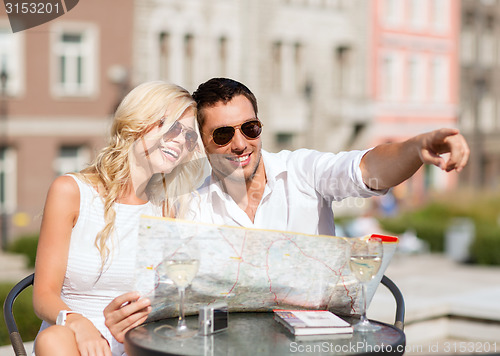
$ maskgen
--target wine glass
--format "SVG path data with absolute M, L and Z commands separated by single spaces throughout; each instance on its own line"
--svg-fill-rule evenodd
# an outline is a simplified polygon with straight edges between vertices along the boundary
M 383 251 L 382 239 L 371 236 L 370 238 L 358 238 L 352 239 L 350 246 L 350 263 L 349 263 L 351 271 L 360 283 L 362 288 L 362 303 L 363 307 L 360 321 L 353 326 L 355 331 L 362 332 L 372 332 L 380 329 L 380 326 L 370 323 L 366 316 L 367 302 L 367 283 L 373 279 L 379 270 L 382 261 Z
M 165 331 L 165 336 L 176 338 L 186 338 L 194 336 L 197 332 L 196 330 L 189 329 L 186 324 L 184 312 L 185 289 L 189 286 L 196 275 L 199 267 L 199 252 L 197 244 L 193 241 L 187 241 L 178 247 L 173 251 L 165 251 L 164 258 L 162 265 L 165 273 L 177 287 L 179 296 L 179 315 L 177 328 L 173 330 L 172 329 Z

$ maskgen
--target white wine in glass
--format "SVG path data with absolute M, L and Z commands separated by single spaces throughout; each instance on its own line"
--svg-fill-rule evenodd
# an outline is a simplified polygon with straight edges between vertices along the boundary
M 352 239 L 350 249 L 350 263 L 349 263 L 351 271 L 360 283 L 362 288 L 362 300 L 363 310 L 362 310 L 360 322 L 354 325 L 354 330 L 360 332 L 372 332 L 380 329 L 380 326 L 370 323 L 366 316 L 367 302 L 366 284 L 373 279 L 379 270 L 382 261 L 383 251 L 383 246 L 381 238 L 369 237 L 371 238 L 358 238 Z
M 199 260 L 195 259 L 184 259 L 186 260 L 178 259 L 167 259 L 164 263 L 164 268 L 165 272 L 169 278 L 173 281 L 177 288 L 185 288 L 189 286 L 196 275 L 199 267 Z
M 177 248 L 173 253 L 167 251 L 162 265 L 165 272 L 169 279 L 171 279 L 178 289 L 179 295 L 179 317 L 177 327 L 175 330 L 168 330 L 165 334 L 165 336 L 176 338 L 186 338 L 194 336 L 197 332 L 197 330 L 192 330 L 188 328 L 185 321 L 184 306 L 185 290 L 191 283 L 198 272 L 199 264 L 198 246 L 192 241 Z
M 350 257 L 350 269 L 354 274 L 357 280 L 363 283 L 369 282 L 377 273 L 380 267 L 382 259 L 378 256 L 374 256 L 354 255 Z

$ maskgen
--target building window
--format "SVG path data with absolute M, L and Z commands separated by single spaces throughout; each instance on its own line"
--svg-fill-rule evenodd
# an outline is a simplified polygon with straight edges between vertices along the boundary
M 459 115 L 458 125 L 464 133 L 465 132 L 472 132 L 472 131 L 474 127 L 474 118 L 472 110 L 472 108 L 470 105 L 468 106 L 464 103 L 462 111 L 460 117 Z
M 228 51 L 227 46 L 228 48 L 227 42 L 228 42 L 226 37 L 220 37 L 219 40 L 219 72 L 221 76 L 226 76 L 227 74 L 228 55 Z
M 96 45 L 97 39 L 95 32 L 90 29 L 72 28 L 74 27 L 54 27 L 53 36 L 54 78 L 54 85 L 53 87 L 55 96 L 89 96 L 95 94 L 97 73 L 96 63 L 97 57 Z
M 302 93 L 304 89 L 304 70 L 303 47 L 301 43 L 295 43 L 294 48 L 294 76 L 295 88 L 297 92 Z
M 78 172 L 84 168 L 89 164 L 89 153 L 87 148 L 83 146 L 61 146 L 59 150 L 58 156 L 55 163 L 55 171 L 58 176 L 61 175 L 73 172 Z
M 480 106 L 480 111 L 481 115 L 480 120 L 480 127 L 483 132 L 491 132 L 497 129 L 496 123 L 496 119 L 495 114 L 496 114 L 495 105 L 495 98 L 491 93 L 487 93 L 481 101 Z
M 169 73 L 170 61 L 170 37 L 169 33 L 163 32 L 159 34 L 159 67 L 160 79 L 164 80 L 168 80 L 170 72 Z
M 186 34 L 184 37 L 184 67 L 184 80 L 187 86 L 192 86 L 194 83 L 194 38 L 192 34 Z
M 398 99 L 401 94 L 400 88 L 402 75 L 401 64 L 397 55 L 395 54 L 388 54 L 383 56 L 381 66 L 380 89 L 382 98 L 388 100 L 394 100 Z
M 385 0 L 383 3 L 382 13 L 382 17 L 384 21 L 387 26 L 399 26 L 404 18 L 403 13 L 403 8 L 404 2 L 400 0 Z
M 449 67 L 447 58 L 441 57 L 434 57 L 431 62 L 430 85 L 430 98 L 432 101 L 442 103 L 448 101 L 449 97 Z
M 409 0 L 409 6 L 408 10 L 409 16 L 410 21 L 409 22 L 412 28 L 416 30 L 421 30 L 425 25 L 426 17 L 425 15 L 427 10 L 426 6 L 426 2 L 421 0 Z
M 476 52 L 475 48 L 476 46 L 475 23 L 475 13 L 469 11 L 465 11 L 462 15 L 461 24 L 462 28 L 460 32 L 460 60 L 462 65 L 469 65 L 473 64 L 476 59 Z
M 275 141 L 277 146 L 279 150 L 285 149 L 289 149 L 293 148 L 294 134 L 292 133 L 288 133 L 280 132 L 282 133 L 277 133 L 275 136 Z
M 431 15 L 431 24 L 434 29 L 439 32 L 444 32 L 449 29 L 450 21 L 450 17 L 449 0 L 431 0 L 430 4 L 431 6 L 431 11 L 429 12 Z
M 16 157 L 16 153 L 13 149 L 6 147 L 0 147 L 0 212 L 9 214 L 15 211 L 17 203 L 17 175 L 16 168 L 17 164 Z
M 9 96 L 17 96 L 21 94 L 23 89 L 23 75 L 24 59 L 22 54 L 23 42 L 23 35 L 18 33 L 13 34 L 11 30 L 0 26 L 0 72 L 5 72 L 8 77 L 6 91 Z
M 335 55 L 335 77 L 334 83 L 336 83 L 335 88 L 336 94 L 341 96 L 344 95 L 349 94 L 349 86 L 351 78 L 352 70 L 352 49 L 347 46 L 340 46 L 336 48 Z
M 281 83 L 282 79 L 282 74 L 281 76 L 282 68 L 282 42 L 278 41 L 273 43 L 272 48 L 272 86 L 275 91 L 281 91 L 282 87 Z
M 496 44 L 495 23 L 496 21 L 494 16 L 486 16 L 485 20 L 485 24 L 482 35 L 479 39 L 479 62 L 485 66 L 492 66 L 495 62 Z
M 409 59 L 408 63 L 407 90 L 407 94 L 410 101 L 421 101 L 424 99 L 425 87 L 424 88 L 425 82 L 424 62 L 420 56 L 413 56 Z
M 475 37 L 472 31 L 469 27 L 464 27 L 462 31 L 461 30 L 460 57 L 461 63 L 466 66 L 473 64 L 475 57 L 474 55 Z

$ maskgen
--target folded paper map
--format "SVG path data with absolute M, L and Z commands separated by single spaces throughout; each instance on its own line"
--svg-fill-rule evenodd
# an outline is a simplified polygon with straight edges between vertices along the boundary
M 151 321 L 178 315 L 178 292 L 172 281 L 165 275 L 161 266 L 164 257 L 173 252 L 182 244 L 196 244 L 199 251 L 200 263 L 198 273 L 186 291 L 185 314 L 196 314 L 201 306 L 220 301 L 226 302 L 230 311 L 270 311 L 283 308 L 326 309 L 341 315 L 360 314 L 361 287 L 349 270 L 349 238 L 318 235 L 310 235 L 281 231 L 254 229 L 206 224 L 174 219 L 143 216 L 140 223 L 136 259 L 136 289 L 151 299 L 153 309 L 147 321 Z M 386 237 L 384 243 L 384 253 L 381 267 L 377 275 L 368 285 L 368 301 L 370 301 L 396 248 L 397 238 Z

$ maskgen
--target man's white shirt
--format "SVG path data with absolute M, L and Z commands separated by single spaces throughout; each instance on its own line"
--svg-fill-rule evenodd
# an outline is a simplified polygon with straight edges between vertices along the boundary
M 262 155 L 267 181 L 263 195 L 252 222 L 248 216 L 224 190 L 222 182 L 212 175 L 208 177 L 193 198 L 187 218 L 199 222 L 264 229 L 291 231 L 308 234 L 335 235 L 334 219 L 331 202 L 343 200 L 348 197 L 369 197 L 383 194 L 387 191 L 374 191 L 364 184 L 359 166 L 362 157 L 369 150 L 334 153 L 327 153 L 304 149 L 294 151 L 282 151 L 278 153 L 272 153 L 262 150 Z

